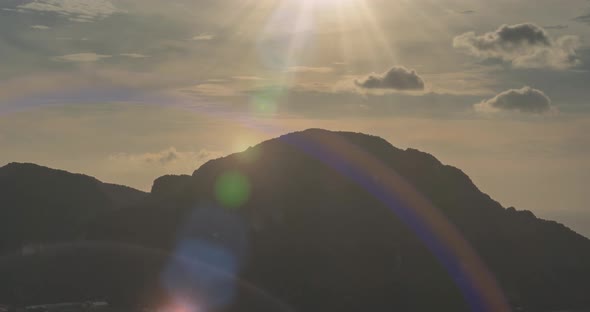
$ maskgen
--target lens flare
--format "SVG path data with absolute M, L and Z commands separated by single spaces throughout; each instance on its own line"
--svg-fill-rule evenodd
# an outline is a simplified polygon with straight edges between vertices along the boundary
M 175 298 L 174 302 L 164 307 L 158 309 L 157 312 L 205 312 L 203 308 L 188 300 L 184 300 L 179 298 Z
M 251 96 L 251 102 L 252 110 L 257 113 L 261 115 L 272 115 L 276 113 L 278 108 L 277 103 L 283 91 L 283 88 L 278 86 L 268 86 L 270 87 L 265 87 L 260 91 L 255 94 Z
M 441 211 L 419 193 L 401 176 L 380 160 L 345 140 L 333 140 L 334 136 L 306 140 L 299 136 L 289 136 L 284 140 L 335 169 L 356 183 L 385 205 L 411 228 L 451 276 L 473 311 L 510 311 L 502 290 L 492 274 L 469 243 Z M 305 66 L 307 52 L 317 43 L 314 39 L 323 24 L 315 19 L 324 13 L 330 15 L 330 10 L 317 8 L 333 8 L 341 29 L 359 28 L 364 35 L 353 39 L 344 32 L 340 35 L 341 53 L 345 64 L 362 52 L 376 69 L 380 60 L 386 59 L 392 64 L 397 63 L 388 40 L 368 0 L 284 0 L 279 2 L 258 39 L 259 60 L 266 70 L 278 73 L 275 83 L 281 87 L 278 92 L 261 93 L 253 96 L 253 112 L 279 109 L 280 99 L 294 81 L 293 73 L 286 70 L 291 66 Z M 238 172 L 227 172 L 218 177 L 215 187 L 218 202 L 226 208 L 239 208 L 250 198 L 250 183 L 244 175 Z M 284 129 L 272 129 L 251 119 L 236 119 L 230 120 L 260 131 L 278 133 Z M 206 111 L 210 116 L 221 117 L 214 112 Z M 410 1 L 399 1 L 406 5 Z
M 476 252 L 453 224 L 428 199 L 424 197 L 409 183 L 404 178 L 381 161 L 362 149 L 343 138 L 335 139 L 335 135 L 330 135 L 319 130 L 313 135 L 295 135 L 282 137 L 283 140 L 333 168 L 362 187 L 369 193 L 384 204 L 404 222 L 408 225 L 424 244 L 444 267 L 464 296 L 472 311 L 510 311 L 509 307 L 503 293 L 496 280 Z
M 238 208 L 248 201 L 250 194 L 250 185 L 248 179 L 242 174 L 238 172 L 234 172 L 230 171 L 223 174 L 217 179 L 215 188 L 217 200 L 223 207 L 230 208 Z

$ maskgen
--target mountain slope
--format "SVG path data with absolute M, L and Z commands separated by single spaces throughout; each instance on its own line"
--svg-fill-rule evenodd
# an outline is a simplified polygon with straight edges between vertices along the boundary
M 361 134 L 310 129 L 265 142 L 244 152 L 209 162 L 194 172 L 192 176 L 169 176 L 155 181 L 149 207 L 137 208 L 144 212 L 141 219 L 129 209 L 110 222 L 106 237 L 133 241 L 175 251 L 183 242 L 196 240 L 224 251 L 238 264 L 240 277 L 252 282 L 303 311 L 379 309 L 420 311 L 441 307 L 454 311 L 477 307 L 490 298 L 467 298 L 487 295 L 470 293 L 468 269 L 460 270 L 457 266 L 471 265 L 466 258 L 470 244 L 474 249 L 473 262 L 482 259 L 482 268 L 488 268 L 512 306 L 534 311 L 582 307 L 590 307 L 590 302 L 585 294 L 590 276 L 590 241 L 558 223 L 538 219 L 530 212 L 504 208 L 478 189 L 464 173 L 453 167 L 443 165 L 431 155 L 413 149 L 399 150 L 380 138 Z M 493 288 L 493 281 L 481 277 L 482 288 Z M 415 207 L 416 202 L 431 202 L 431 208 Z M 136 229 L 146 229 L 129 233 L 124 230 L 131 224 Z M 207 254 L 196 252 L 195 257 L 207 258 Z M 458 240 L 465 240 L 467 244 L 452 245 Z M 446 237 L 455 228 L 458 235 Z
M 31 164 L 12 163 L 0 168 L 0 226 L 3 234 L 0 238 L 0 252 L 7 252 L 13 250 L 19 250 L 27 246 L 32 247 L 45 243 L 75 240 L 81 238 L 87 224 L 99 214 L 128 205 L 145 197 L 145 193 L 123 186 L 103 183 L 94 178 L 79 174 L 75 174 Z
M 458 169 L 441 163 L 431 155 L 412 149 L 402 150 L 377 137 L 354 133 L 309 129 L 264 142 L 243 152 L 208 162 L 189 176 L 166 176 L 155 180 L 151 193 L 145 200 L 125 209 L 116 209 L 95 219 L 83 231 L 86 239 L 115 242 L 119 246 L 149 247 L 173 258 L 187 258 L 224 273 L 256 287 L 290 308 L 299 311 L 348 311 L 371 310 L 402 311 L 503 311 L 510 307 L 524 311 L 552 311 L 570 309 L 589 309 L 590 241 L 560 224 L 536 218 L 531 212 L 505 208 L 478 189 L 466 175 Z M 137 255 L 137 266 L 127 259 L 116 265 L 102 266 L 86 259 L 77 262 L 93 263 L 91 272 L 84 275 L 85 295 L 124 298 L 131 302 L 161 296 L 199 297 L 203 285 L 210 286 L 204 300 L 214 302 L 215 310 L 244 311 L 250 302 L 242 287 L 233 286 L 201 266 L 178 266 L 171 260 L 148 261 L 144 255 Z M 51 287 L 53 278 L 46 277 L 42 288 L 55 290 L 55 297 L 66 298 L 73 290 L 65 286 Z M 109 280 L 126 281 L 115 290 L 104 285 Z M 22 289 L 38 289 L 33 274 Z M 81 285 L 78 273 L 69 285 Z M 20 283 L 18 274 L 12 273 L 12 283 Z M 69 255 L 65 267 L 77 261 Z M 18 267 L 23 262 L 17 259 L 11 264 Z M 5 266 L 5 272 L 14 272 L 11 266 Z M 70 276 L 59 275 L 62 282 Z

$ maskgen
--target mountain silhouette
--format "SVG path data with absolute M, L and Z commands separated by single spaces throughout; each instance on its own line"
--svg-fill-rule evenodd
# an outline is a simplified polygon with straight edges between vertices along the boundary
M 18 248 L 34 247 L 39 244 L 80 239 L 84 230 L 92 220 L 102 213 L 123 207 L 137 201 L 146 196 L 143 192 L 128 187 L 103 183 L 94 178 L 79 174 L 72 174 L 65 171 L 51 169 L 33 164 L 12 163 L 0 168 L 0 226 L 3 234 L 0 238 L 0 252 Z
M 386 310 L 391 311 L 550 311 L 570 309 L 590 309 L 590 240 L 556 222 L 539 219 L 532 212 L 506 208 L 480 191 L 463 171 L 443 164 L 431 155 L 414 149 L 399 149 L 380 138 L 363 134 L 312 129 L 269 140 L 240 153 L 210 161 L 190 175 L 158 177 L 148 195 L 131 189 L 105 184 L 92 178 L 29 165 L 12 164 L 0 169 L 1 221 L 16 234 L 2 236 L 3 250 L 22 250 L 23 244 L 75 240 L 77 245 L 29 255 L 15 255 L 0 262 L 0 273 L 11 277 L 0 281 L 0 301 L 14 303 L 77 299 L 67 297 L 102 298 L 127 304 L 151 303 L 181 294 L 205 293 L 213 310 L 261 310 L 328 311 Z M 258 306 L 261 293 L 277 302 L 270 305 Z M 193 259 L 199 265 L 180 263 L 173 259 Z

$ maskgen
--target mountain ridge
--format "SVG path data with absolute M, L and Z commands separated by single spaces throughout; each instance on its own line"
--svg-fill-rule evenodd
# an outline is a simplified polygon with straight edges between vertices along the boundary
M 4 235 L 0 239 L 0 252 L 5 252 L 13 248 L 19 248 L 24 244 L 33 245 L 47 241 L 55 241 L 68 240 L 81 237 L 80 229 L 85 227 L 92 218 L 113 209 L 119 209 L 127 205 L 140 200 L 145 197 L 146 193 L 124 186 L 104 183 L 93 177 L 82 174 L 78 174 L 29 163 L 18 163 L 14 162 L 0 168 L 0 226 L 3 230 Z
M 73 172 L 58 168 L 54 168 L 47 166 L 29 162 L 10 162 L 5 165 L 0 167 L 0 175 L 3 171 L 10 170 L 34 170 L 39 172 L 44 171 L 47 173 L 52 173 L 65 175 L 69 175 L 86 178 L 93 180 L 104 185 L 108 191 L 112 191 L 115 189 L 122 191 L 127 191 L 132 193 L 136 193 L 136 197 L 142 194 L 146 194 L 146 192 L 142 191 L 126 185 L 121 184 L 104 182 L 92 176 L 86 174 Z
M 505 294 L 507 305 L 527 311 L 545 311 L 590 307 L 585 285 L 590 278 L 590 240 L 557 222 L 539 219 L 532 212 L 506 208 L 478 189 L 471 179 L 459 169 L 442 163 L 432 155 L 410 148 L 403 150 L 378 137 L 355 133 L 312 129 L 281 136 L 261 143 L 242 152 L 207 162 L 190 175 L 164 176 L 155 180 L 150 195 L 124 209 L 110 210 L 93 220 L 83 231 L 85 241 L 103 241 L 157 249 L 172 254 L 188 254 L 267 291 L 296 310 L 307 311 L 377 309 L 427 311 L 441 307 L 455 311 L 469 310 L 489 303 L 501 305 L 501 299 L 489 299 L 464 283 L 474 277 L 462 269 L 456 272 L 447 263 L 462 263 L 466 250 L 452 251 L 457 246 L 442 229 L 454 229 L 494 276 L 484 286 L 493 288 L 494 278 Z M 118 289 L 127 300 L 140 300 L 134 287 Z M 142 274 L 151 276 L 167 268 L 155 264 Z M 167 293 L 150 277 L 153 293 Z M 103 288 L 91 291 L 108 296 L 116 296 Z M 238 300 L 229 306 L 230 310 L 241 306 L 242 302 Z M 130 271 L 113 268 L 117 275 Z M 418 207 L 414 203 L 425 203 L 431 207 Z M 190 287 L 190 281 L 184 281 L 182 287 Z M 98 277 L 91 274 L 87 278 L 92 281 Z

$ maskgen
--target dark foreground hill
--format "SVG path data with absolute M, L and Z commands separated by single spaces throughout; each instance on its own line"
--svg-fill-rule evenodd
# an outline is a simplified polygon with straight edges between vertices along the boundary
M 2 235 L 0 235 L 0 253 L 16 249 L 33 248 L 44 243 L 53 242 L 70 241 L 82 238 L 84 231 L 93 220 L 101 214 L 135 203 L 146 196 L 147 194 L 128 187 L 104 183 L 94 178 L 79 174 L 75 174 L 31 164 L 17 163 L 12 163 L 0 168 L 0 227 Z
M 157 179 L 149 196 L 124 209 L 107 209 L 107 213 L 85 213 L 83 225 L 66 236 L 80 238 L 76 245 L 63 245 L 30 255 L 17 254 L 0 260 L 0 297 L 0 301 L 23 303 L 56 300 L 104 299 L 125 304 L 151 304 L 172 299 L 202 304 L 213 310 L 380 311 L 500 311 L 504 310 L 545 311 L 590 309 L 590 241 L 558 223 L 539 219 L 530 212 L 503 207 L 483 193 L 459 169 L 442 164 L 431 155 L 412 149 L 397 149 L 382 139 L 361 134 L 313 129 L 283 136 L 260 144 L 244 152 L 209 162 L 189 176 L 167 176 Z M 88 198 L 101 207 L 109 202 L 103 189 L 80 188 L 78 183 L 63 185 L 57 183 L 49 190 L 37 190 L 32 193 L 14 189 L 11 202 L 22 205 L 34 194 L 66 192 L 75 197 Z M 58 210 L 63 205 L 46 200 L 37 204 L 56 215 L 50 221 L 60 225 L 60 215 L 71 216 L 70 210 Z M 34 215 L 12 221 L 34 232 Z M 91 210 L 101 209 L 80 200 L 79 204 Z

